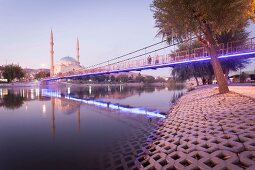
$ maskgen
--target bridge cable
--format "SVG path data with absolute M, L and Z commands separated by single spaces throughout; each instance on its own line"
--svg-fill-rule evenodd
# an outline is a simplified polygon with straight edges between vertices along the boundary
M 126 61 L 136 58 L 140 57 L 144 55 L 150 54 L 154 52 L 160 51 L 164 49 L 168 48 L 172 46 L 180 44 L 187 41 L 195 39 L 197 37 L 192 37 L 192 38 L 185 40 L 183 40 L 183 41 L 171 44 L 165 47 L 159 48 L 155 50 L 150 51 L 136 56 L 132 57 L 116 62 L 109 64 L 108 65 L 108 66 L 120 63 Z M 110 60 L 113 61 L 113 59 Z M 144 49 L 146 48 L 141 48 Z M 133 53 L 135 52 L 130 52 Z M 151 46 L 153 46 L 152 44 Z M 137 49 L 136 51 L 138 51 Z
M 123 55 L 119 56 L 103 62 L 93 65 L 92 65 L 86 68 L 90 68 L 100 65 L 107 63 L 109 63 L 111 61 L 122 58 L 127 56 L 138 52 L 145 49 L 155 46 L 162 43 L 166 42 L 168 40 L 163 40 L 163 41 L 150 45 L 140 49 L 134 51 Z

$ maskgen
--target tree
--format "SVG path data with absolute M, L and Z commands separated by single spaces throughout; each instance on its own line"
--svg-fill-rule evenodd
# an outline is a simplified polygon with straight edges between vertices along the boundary
M 12 65 L 8 65 L 4 66 L 3 71 L 3 77 L 9 81 L 7 82 L 10 82 L 16 78 L 20 80 L 20 79 L 24 77 L 24 73 L 21 67 L 20 66 L 11 64 Z
M 207 62 L 201 63 L 202 62 L 198 62 L 196 63 L 192 63 L 184 65 L 179 65 L 173 68 L 172 74 L 177 75 L 179 80 L 184 81 L 192 77 L 194 77 L 197 83 L 198 86 L 199 84 L 198 77 L 202 78 L 201 79 L 204 84 L 207 79 L 208 83 L 212 82 L 213 75 L 214 77 L 213 70 L 211 64 Z M 240 45 L 240 46 L 245 44 L 249 34 L 250 33 L 246 32 L 244 28 L 236 30 L 231 30 L 227 32 L 224 32 L 216 36 L 217 41 L 221 44 L 225 44 L 225 47 L 229 41 L 230 42 L 234 41 Z M 228 74 L 230 70 L 232 71 L 236 71 L 240 69 L 242 69 L 249 63 L 247 59 L 238 58 L 235 58 L 231 59 L 224 59 L 220 60 L 220 62 L 222 66 L 224 74 L 228 77 Z M 190 49 L 200 47 L 198 41 L 193 41 L 193 42 L 189 44 L 187 43 L 180 44 L 176 52 Z
M 207 83 L 211 85 L 214 74 L 213 73 L 213 69 L 210 63 L 205 61 L 206 62 L 201 63 L 201 62 L 192 63 L 180 65 L 175 66 L 172 71 L 172 75 L 173 75 L 177 76 L 177 80 L 182 81 L 184 81 L 193 77 L 195 78 L 198 87 L 199 83 L 198 77 L 199 78 L 201 78 L 202 82 L 206 81 L 207 79 Z
M 156 22 L 156 25 L 159 29 L 159 34 L 165 36 L 169 41 L 176 40 L 182 40 L 195 35 L 200 42 L 206 47 L 211 58 L 211 62 L 213 67 L 214 73 L 216 77 L 219 88 L 219 93 L 226 93 L 229 91 L 226 80 L 224 76 L 223 71 L 218 58 L 216 35 L 229 30 L 239 28 L 243 28 L 247 23 L 249 19 L 255 20 L 255 0 L 196 0 L 192 1 L 188 0 L 154 0 L 151 6 L 154 13 L 154 17 Z
M 129 78 L 128 75 L 124 74 L 121 74 L 117 76 L 116 80 L 120 82 L 124 83 L 128 82 Z
M 98 75 L 96 76 L 95 77 L 95 81 L 99 83 L 107 81 L 108 77 L 105 75 Z
M 221 33 L 216 35 L 216 39 L 219 44 L 224 44 L 224 46 L 227 46 L 227 43 L 230 42 L 235 42 L 236 45 L 240 46 L 245 44 L 249 36 L 249 32 L 246 31 L 245 28 L 240 28 L 240 29 L 225 31 Z M 249 62 L 249 60 L 248 59 L 238 58 L 229 58 L 231 59 L 226 58 L 226 59 L 220 61 L 222 65 L 223 71 L 226 76 L 228 76 L 230 70 L 233 71 L 237 71 L 237 70 L 245 68 L 245 67 Z
M 142 73 L 138 73 L 138 74 L 135 79 L 136 82 L 143 82 L 144 81 L 144 77 L 140 74 Z
M 197 62 L 193 63 L 178 65 L 175 66 L 172 71 L 172 75 L 173 75 L 177 76 L 177 80 L 182 81 L 184 81 L 193 77 L 195 78 L 198 87 L 199 83 L 198 77 L 202 79 L 202 81 L 206 79 L 209 81 L 207 82 L 212 82 L 213 74 L 213 70 L 211 66 L 208 62 L 204 61 L 206 62 L 200 63 L 202 62 Z M 177 51 L 176 49 L 177 53 L 179 51 L 191 50 L 192 49 L 201 47 L 201 44 L 197 41 L 195 41 L 191 42 L 191 41 L 179 45 Z
M 145 76 L 144 79 L 144 83 L 154 83 L 155 81 L 155 77 L 151 76 Z
M 109 77 L 111 82 L 115 82 L 116 80 L 115 76 L 113 75 L 112 75 Z
M 157 77 L 156 79 L 156 83 L 157 82 L 163 83 L 167 81 L 165 79 L 161 77 Z
M 42 71 L 38 72 L 35 76 L 36 79 L 41 79 L 47 77 L 51 76 L 50 75 L 50 72 L 46 71 Z
M 245 83 L 248 76 L 245 72 L 242 72 L 240 75 L 240 83 Z

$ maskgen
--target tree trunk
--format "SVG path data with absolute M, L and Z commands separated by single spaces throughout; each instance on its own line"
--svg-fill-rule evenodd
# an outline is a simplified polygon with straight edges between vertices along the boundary
M 193 68 L 192 66 L 193 71 L 193 75 L 196 81 L 197 86 L 199 86 L 199 84 L 198 77 L 197 77 L 194 64 L 192 64 Z
M 217 49 L 215 39 L 214 41 L 213 36 L 209 26 L 207 25 L 206 27 L 205 36 L 207 40 L 209 43 L 209 48 L 208 46 L 210 56 L 211 58 L 211 63 L 213 67 L 214 72 L 217 82 L 219 89 L 219 93 L 221 93 L 221 94 L 229 92 L 226 79 L 223 73 L 223 71 L 220 63 L 218 57 Z
M 199 82 L 197 77 L 198 76 L 194 75 L 195 81 L 196 79 L 197 86 L 199 86 Z

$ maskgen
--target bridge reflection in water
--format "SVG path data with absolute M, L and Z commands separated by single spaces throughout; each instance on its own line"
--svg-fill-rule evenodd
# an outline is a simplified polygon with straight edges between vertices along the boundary
M 150 132 L 157 126 L 156 123 L 159 120 L 165 118 L 165 116 L 159 112 L 155 111 L 151 111 L 140 108 L 135 108 L 118 104 L 89 99 L 84 99 L 70 96 L 70 95 L 62 93 L 58 90 L 46 89 L 42 89 L 41 94 L 42 96 L 51 98 L 51 128 L 54 139 L 56 134 L 55 117 L 55 109 L 67 114 L 76 112 L 77 116 L 77 123 L 78 131 L 80 131 L 81 122 L 80 118 L 81 106 L 83 105 L 90 106 L 98 111 L 102 114 L 105 114 L 106 109 L 109 112 L 114 113 L 106 115 L 122 123 L 127 124 L 137 130 L 137 134 L 130 136 L 126 136 L 121 139 L 114 142 L 106 145 L 109 150 L 106 152 L 102 152 L 95 160 L 91 161 L 91 164 L 86 161 L 86 167 L 90 169 L 91 167 L 95 167 L 101 169 L 124 167 L 128 169 L 135 167 L 135 159 L 143 152 L 140 147 L 152 139 L 148 139 Z M 153 121 L 149 126 L 142 128 L 143 120 L 139 126 L 129 122 L 130 117 L 123 117 L 118 115 L 123 113 L 140 115 L 150 118 L 157 119 L 157 121 Z
M 119 110 L 119 111 L 145 115 L 149 117 L 152 117 L 165 118 L 165 115 L 158 111 L 150 111 L 143 108 L 137 108 L 113 103 L 101 101 L 89 99 L 82 99 L 70 96 L 71 95 L 66 95 L 68 96 L 64 96 L 64 99 L 68 99 L 69 100 L 78 102 L 82 103 L 96 106 L 102 108 L 107 108 L 115 110 Z M 42 96 L 46 96 L 51 97 L 61 98 L 61 93 L 57 92 L 58 91 L 47 89 L 42 89 Z
M 39 167 L 36 169 L 52 169 L 52 167 L 57 167 L 54 169 L 116 169 L 122 167 L 125 169 L 130 169 L 134 168 L 135 159 L 143 152 L 142 147 L 148 142 L 153 140 L 150 133 L 155 133 L 154 129 L 157 125 L 157 123 L 162 121 L 164 115 L 158 114 L 150 110 L 146 111 L 153 114 L 145 114 L 143 110 L 135 106 L 134 108 L 125 105 L 102 102 L 102 98 L 109 100 L 116 99 L 117 102 L 128 96 L 137 96 L 136 101 L 140 100 L 139 96 L 144 97 L 149 95 L 154 96 L 153 101 L 155 102 L 157 94 L 162 98 L 160 91 L 168 96 L 168 102 L 171 95 L 167 91 L 172 92 L 175 88 L 170 90 L 165 87 L 155 87 L 147 89 L 122 87 L 118 87 L 105 87 L 105 91 L 101 93 L 95 88 L 80 88 L 75 87 L 68 90 L 69 87 L 53 89 L 0 89 L 0 133 L 2 137 L 0 141 L 2 148 L 0 156 L 7 159 L 0 160 L 0 169 L 14 169 L 20 165 L 25 169 L 29 170 L 33 167 Z M 12 103 L 18 99 L 21 99 L 19 103 Z M 10 152 L 10 147 L 16 152 Z M 15 164 L 12 162 L 20 162 L 20 164 Z M 138 105 L 142 104 L 138 102 Z M 7 122 L 6 120 L 12 120 Z

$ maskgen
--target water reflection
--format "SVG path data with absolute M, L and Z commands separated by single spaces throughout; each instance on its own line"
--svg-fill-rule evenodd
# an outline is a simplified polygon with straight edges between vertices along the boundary
M 55 120 L 55 102 L 54 98 L 51 98 L 51 124 L 50 122 L 52 135 L 54 138 L 56 133 Z
M 80 130 L 80 124 L 81 122 L 80 117 L 81 103 L 79 102 L 68 100 L 66 98 L 62 98 L 50 97 L 51 109 L 51 114 L 50 123 L 52 136 L 55 137 L 56 133 L 55 118 L 55 110 L 56 110 L 62 114 L 71 114 L 76 113 L 77 115 L 77 127 L 78 133 Z M 43 93 L 42 91 L 42 95 L 44 95 Z M 45 106 L 44 104 L 43 106 Z
M 156 91 L 162 91 L 160 90 L 171 91 L 180 91 L 184 89 L 184 86 L 181 84 L 177 85 L 161 86 L 153 86 L 149 85 L 145 86 L 126 86 L 122 85 L 110 86 L 87 86 L 83 87 L 77 86 L 66 87 L 66 89 L 61 91 L 61 92 L 66 94 L 67 93 L 72 96 L 74 95 L 79 98 L 88 98 L 99 99 L 104 98 L 117 99 L 121 99 L 138 94 L 139 95 L 142 93 L 152 93 Z
M 16 109 L 22 106 L 24 102 L 24 98 L 19 94 L 16 94 L 12 92 L 8 92 L 6 96 L 5 94 L 2 99 L 1 97 L 0 106 L 3 106 L 8 109 Z
M 46 97 L 41 96 L 40 91 L 39 89 L 0 89 L 0 107 L 3 107 L 9 109 L 16 109 L 21 108 L 25 101 L 38 100 L 49 100 L 49 98 L 44 98 Z M 47 108 L 42 108 L 45 109 Z
M 0 96 L 1 102 L 0 113 L 0 169 L 10 169 L 14 170 L 24 169 L 28 170 L 33 169 L 41 170 L 46 169 L 107 169 L 133 169 L 135 160 L 143 151 L 141 148 L 152 139 L 150 137 L 158 123 L 162 120 L 161 117 L 142 114 L 134 114 L 131 110 L 140 111 L 135 103 L 139 103 L 142 100 L 155 103 L 161 98 L 160 104 L 164 100 L 171 102 L 170 98 L 172 93 L 177 92 L 181 89 L 170 87 L 136 87 L 118 86 L 112 87 L 108 86 L 104 87 L 86 87 L 69 86 L 65 87 L 57 87 L 49 89 L 0 89 Z M 22 98 L 23 105 L 10 110 L 6 108 L 3 99 L 11 94 L 14 101 Z M 143 111 L 154 112 L 145 108 Z M 115 107 L 119 109 L 113 109 L 109 107 Z M 167 97 L 161 96 L 165 93 Z M 128 111 L 121 110 L 122 107 Z

